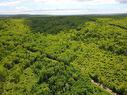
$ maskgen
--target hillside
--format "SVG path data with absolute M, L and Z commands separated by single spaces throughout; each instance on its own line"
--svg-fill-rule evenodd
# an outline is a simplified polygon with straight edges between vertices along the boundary
M 24 17 L 0 18 L 0 95 L 127 95 L 127 17 L 117 17 L 112 16 L 108 17 L 86 16 L 63 16 L 59 17 Z

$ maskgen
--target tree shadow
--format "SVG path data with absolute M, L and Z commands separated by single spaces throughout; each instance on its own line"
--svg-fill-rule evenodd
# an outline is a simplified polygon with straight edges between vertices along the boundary
M 85 22 L 93 20 L 94 19 L 89 18 L 91 17 L 83 16 L 52 16 L 46 17 L 40 16 L 42 17 L 31 17 L 27 18 L 27 23 L 30 28 L 32 32 L 36 33 L 37 32 L 49 34 L 56 34 L 62 31 L 67 31 L 71 29 L 75 29 L 80 30 L 80 29 L 79 27 L 85 23 Z

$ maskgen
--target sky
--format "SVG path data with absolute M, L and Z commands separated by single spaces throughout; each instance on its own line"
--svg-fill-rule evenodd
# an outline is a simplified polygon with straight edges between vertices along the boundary
M 127 13 L 127 0 L 0 0 L 0 14 L 41 14 L 58 15 L 67 15 L 84 14 L 104 14 L 121 13 Z

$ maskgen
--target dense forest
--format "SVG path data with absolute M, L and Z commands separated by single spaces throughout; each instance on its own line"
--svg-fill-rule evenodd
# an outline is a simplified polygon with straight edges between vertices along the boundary
M 115 16 L 81 16 L 52 16 L 48 17 L 7 17 L 9 18 L 1 17 L 0 20 L 0 95 L 127 95 L 127 17 Z

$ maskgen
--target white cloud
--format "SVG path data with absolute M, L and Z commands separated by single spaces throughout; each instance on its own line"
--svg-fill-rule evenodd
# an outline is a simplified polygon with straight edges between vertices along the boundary
M 16 1 L 12 1 L 0 2 L 0 6 L 15 6 L 21 2 L 18 0 Z
M 30 9 L 24 6 L 18 6 L 14 9 L 19 10 L 28 10 Z
M 26 2 L 29 3 L 27 2 L 31 3 L 36 2 L 36 4 L 41 4 L 39 3 L 44 4 L 54 4 L 52 5 L 57 4 L 76 4 L 80 3 L 89 4 L 93 4 L 91 5 L 95 4 L 93 5 L 98 4 L 115 4 L 121 2 L 127 2 L 127 0 L 15 0 L 11 1 L 3 1 L 1 2 L 0 0 L 0 6 L 15 6 L 19 4 L 21 4 Z
M 64 10 L 56 10 L 58 9 L 54 10 L 36 10 L 30 9 L 26 10 L 22 10 L 23 7 L 19 8 L 15 10 L 1 11 L 0 10 L 0 14 L 41 14 L 56 15 L 66 15 L 81 14 L 104 14 L 119 13 L 123 13 L 127 12 L 127 9 L 122 9 L 122 10 L 118 8 L 110 10 L 111 9 L 93 9 L 79 10 L 74 9 L 66 10 L 62 9 Z
M 117 0 L 34 0 L 32 1 L 40 3 L 53 4 L 58 4 L 62 3 L 60 4 L 65 3 L 71 3 L 69 4 L 76 3 L 80 3 L 93 4 L 113 4 L 118 3 Z
M 117 0 L 118 2 L 123 3 L 127 3 L 127 0 Z
M 119 5 L 120 2 L 123 1 L 125 2 L 127 0 L 12 0 L 10 1 L 3 1 L 1 2 L 0 0 L 0 7 L 3 6 L 7 6 L 5 7 L 12 6 L 13 6 L 13 8 L 12 10 L 4 9 L 6 10 L 2 9 L 1 8 L 0 14 L 87 14 L 94 13 L 92 14 L 97 13 L 120 13 L 125 12 L 123 13 L 127 12 L 127 9 L 117 10 L 119 9 L 115 8 L 120 6 L 114 6 L 114 8 L 113 10 L 111 6 L 117 4 L 115 5 Z M 108 5 L 110 5 L 109 7 L 108 9 Z
M 5 10 L 1 11 L 0 10 L 0 14 L 24 14 L 24 12 L 15 10 L 8 10 L 4 11 Z
M 91 2 L 91 3 L 96 4 L 116 4 L 118 2 L 115 0 L 94 0 L 92 1 Z

